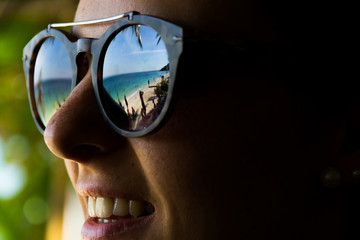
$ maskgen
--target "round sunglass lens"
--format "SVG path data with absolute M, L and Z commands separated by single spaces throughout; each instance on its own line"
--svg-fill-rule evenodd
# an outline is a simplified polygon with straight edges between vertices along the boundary
M 71 63 L 69 54 L 63 43 L 58 39 L 54 37 L 48 37 L 42 44 L 37 55 L 34 70 L 34 98 L 36 105 L 38 115 L 41 120 L 43 125 L 46 126 L 51 117 L 53 116 L 56 111 L 64 102 L 71 92 L 72 72 Z
M 122 30 L 113 37 L 106 51 L 104 60 L 103 71 L 103 84 L 107 101 L 112 101 L 107 103 L 108 106 L 115 105 L 108 114 L 114 123 L 120 128 L 127 131 L 137 131 L 145 129 L 156 121 L 163 108 L 167 96 L 170 77 L 169 64 L 169 56 L 164 42 L 155 30 L 145 25 L 133 25 Z

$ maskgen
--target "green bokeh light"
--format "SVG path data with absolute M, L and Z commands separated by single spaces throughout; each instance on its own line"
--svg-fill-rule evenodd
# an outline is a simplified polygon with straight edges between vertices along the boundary
M 45 200 L 36 196 L 31 198 L 26 201 L 23 208 L 24 214 L 29 223 L 34 225 L 38 225 L 44 223 L 47 219 L 49 215 L 49 208 L 47 202 L 43 201 Z

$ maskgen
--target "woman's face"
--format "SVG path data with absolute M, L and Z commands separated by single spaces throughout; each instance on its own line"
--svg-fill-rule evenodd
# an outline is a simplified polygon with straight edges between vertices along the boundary
M 85 224 L 82 233 L 84 239 L 226 239 L 235 234 L 249 237 L 260 233 L 255 229 L 266 229 L 270 226 L 282 226 L 286 231 L 293 226 L 283 219 L 302 219 L 303 214 L 301 203 L 306 188 L 298 177 L 308 171 L 305 160 L 306 151 L 296 149 L 299 140 L 295 136 L 291 98 L 286 90 L 257 76 L 227 73 L 225 65 L 216 69 L 197 69 L 197 71 L 212 71 L 202 88 L 181 91 L 174 111 L 167 123 L 157 132 L 145 137 L 127 139 L 115 133 L 104 121 L 98 109 L 89 73 L 85 76 L 48 124 L 44 135 L 46 143 L 53 153 L 64 159 L 69 175 L 80 200 L 85 219 Z M 111 16 L 133 10 L 173 21 L 206 29 L 210 20 L 217 17 L 211 14 L 216 12 L 203 0 L 193 6 L 192 1 L 113 1 L 92 0 L 80 1 L 75 20 L 85 20 Z M 76 27 L 73 32 L 79 37 L 100 37 L 111 24 L 103 25 Z M 250 31 L 246 23 L 238 28 L 257 38 L 265 38 L 265 34 Z M 250 19 L 252 15 L 246 11 L 238 10 L 243 13 L 242 19 Z M 225 24 L 219 31 L 229 31 L 232 27 Z M 191 79 L 191 70 L 181 76 Z M 114 205 L 119 206 L 116 213 L 112 213 Z M 128 210 L 131 214 L 121 218 Z M 295 204 L 296 208 L 286 212 Z M 292 152 L 298 152 L 295 157 Z

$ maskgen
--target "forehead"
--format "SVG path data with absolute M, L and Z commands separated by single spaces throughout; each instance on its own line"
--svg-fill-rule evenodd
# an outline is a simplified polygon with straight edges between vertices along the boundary
M 137 11 L 143 14 L 159 17 L 182 26 L 188 26 L 210 32 L 226 34 L 235 33 L 234 35 L 244 35 L 244 37 L 256 39 L 273 37 L 273 32 L 267 22 L 252 5 L 247 2 L 249 0 L 221 0 L 223 1 L 213 0 L 80 0 L 74 21 L 88 20 L 108 17 L 132 11 Z M 110 27 L 112 23 L 105 23 L 107 24 L 83 26 L 74 28 L 74 33 L 80 37 L 87 37 L 98 38 Z
M 119 0 L 121 1 L 113 0 L 80 0 L 80 2 L 75 17 L 75 21 L 87 20 L 108 17 L 132 11 L 136 11 L 141 13 L 163 18 L 170 21 L 176 22 L 182 21 L 182 19 L 187 19 L 189 18 L 184 16 L 190 13 L 189 12 L 187 0 L 171 0 L 167 1 L 157 0 Z M 108 23 L 106 24 L 81 27 L 77 27 L 74 31 L 82 37 L 100 37 L 112 23 Z M 181 14 L 177 14 L 174 7 L 184 9 Z

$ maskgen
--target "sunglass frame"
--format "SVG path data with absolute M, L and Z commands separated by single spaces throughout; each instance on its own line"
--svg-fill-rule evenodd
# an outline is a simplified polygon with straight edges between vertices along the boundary
M 69 54 L 72 68 L 72 79 L 71 90 L 73 90 L 81 79 L 78 79 L 78 67 L 76 63 L 76 59 L 80 52 L 90 53 L 92 56 L 91 70 L 93 87 L 98 104 L 105 121 L 118 133 L 125 137 L 140 137 L 149 134 L 159 127 L 168 113 L 172 101 L 178 62 L 183 50 L 183 28 L 176 25 L 158 18 L 146 15 L 134 14 L 129 14 L 114 23 L 99 39 L 83 38 L 78 38 L 64 31 L 53 28 L 49 24 L 49 28 L 42 31 L 35 36 L 31 40 L 25 47 L 23 53 L 23 63 L 29 100 L 32 114 L 39 131 L 43 134 L 45 130 L 45 126 L 42 121 L 37 109 L 34 93 L 34 69 L 37 55 L 42 44 L 48 37 L 54 37 L 60 40 L 67 49 Z M 154 122 L 144 129 L 137 131 L 130 131 L 122 129 L 115 124 L 111 119 L 109 110 L 105 102 L 105 93 L 102 82 L 103 80 L 102 71 L 105 53 L 109 43 L 116 34 L 122 30 L 133 25 L 145 25 L 150 27 L 156 31 L 164 42 L 168 52 L 170 77 L 168 89 L 167 98 L 161 112 Z

